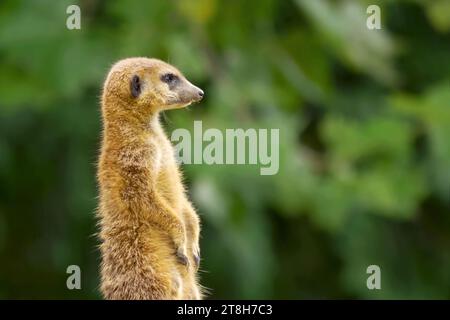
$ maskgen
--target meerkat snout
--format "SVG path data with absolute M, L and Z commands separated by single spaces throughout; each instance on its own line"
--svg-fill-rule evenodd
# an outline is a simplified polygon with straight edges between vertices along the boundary
M 204 94 L 203 90 L 202 90 L 188 81 L 181 73 L 176 74 L 169 72 L 161 76 L 162 81 L 167 84 L 169 90 L 170 90 L 169 94 L 168 105 L 170 106 L 181 107 L 186 106 L 192 103 L 198 102 L 203 99 Z
M 185 85 L 187 87 L 179 89 L 178 93 L 181 103 L 186 103 L 188 104 L 201 101 L 203 98 L 204 94 L 203 90 L 202 90 L 189 82 L 190 81 L 184 80 L 187 82 Z

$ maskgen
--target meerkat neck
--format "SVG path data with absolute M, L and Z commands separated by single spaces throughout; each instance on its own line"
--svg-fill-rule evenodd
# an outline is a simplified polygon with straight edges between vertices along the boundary
M 149 130 L 154 131 L 158 131 L 161 129 L 160 116 L 158 111 L 157 113 L 153 114 L 150 119 L 148 123 L 148 126 Z
M 162 129 L 159 118 L 159 112 L 153 113 L 144 118 L 136 114 L 130 114 L 130 111 L 124 108 L 122 112 L 116 112 L 112 114 L 106 114 L 104 121 L 104 135 L 106 139 L 114 139 L 114 141 L 134 141 L 145 135 L 152 134 L 158 134 L 162 132 Z

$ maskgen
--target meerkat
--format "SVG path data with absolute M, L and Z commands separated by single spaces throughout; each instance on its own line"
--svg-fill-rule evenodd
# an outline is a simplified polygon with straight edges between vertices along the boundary
M 203 98 L 203 91 L 189 82 L 178 69 L 162 61 L 148 58 L 129 58 L 117 62 L 111 69 L 104 84 L 101 102 L 103 126 L 103 138 L 98 166 L 99 202 L 98 212 L 100 229 L 101 273 L 101 292 L 106 299 L 201 299 L 202 295 L 197 277 L 200 256 L 199 239 L 200 227 L 199 218 L 188 198 L 182 182 L 182 176 L 175 158 L 172 144 L 166 136 L 158 118 L 161 111 L 185 107 Z

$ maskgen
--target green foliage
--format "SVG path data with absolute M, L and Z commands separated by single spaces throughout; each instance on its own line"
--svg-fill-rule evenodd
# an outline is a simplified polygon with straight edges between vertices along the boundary
M 69 1 L 3 1 L 0 5 L 0 264 L 0 298 L 98 298 L 98 259 L 95 218 L 96 196 L 95 164 L 100 140 L 99 94 L 104 77 L 113 61 L 130 56 L 154 56 L 174 64 L 207 93 L 202 104 L 164 114 L 167 132 L 179 127 L 193 129 L 193 120 L 202 120 L 204 128 L 280 128 L 280 170 L 275 176 L 260 176 L 258 167 L 250 165 L 185 165 L 186 183 L 203 220 L 202 253 L 202 283 L 210 289 L 214 298 L 450 298 L 450 66 L 449 1 L 364 1 L 288 0 L 233 1 L 217 0 L 169 1 L 78 1 L 82 11 L 82 29 L 69 31 L 65 26 Z M 80 264 L 83 278 L 81 291 L 68 291 L 65 286 L 67 265 Z M 382 8 L 382 31 L 366 29 L 366 6 L 377 2 Z M 382 269 L 382 291 L 366 289 L 366 268 L 375 263 Z

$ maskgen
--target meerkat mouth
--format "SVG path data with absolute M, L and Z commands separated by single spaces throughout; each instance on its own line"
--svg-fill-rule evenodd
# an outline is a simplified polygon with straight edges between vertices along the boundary
M 167 105 L 166 108 L 167 109 L 179 109 L 190 106 L 192 103 L 193 105 L 193 101 L 188 101 L 190 102 L 175 102 Z
M 170 103 L 166 106 L 170 109 L 178 109 L 191 106 L 192 105 L 197 104 L 203 99 L 199 98 L 201 99 L 194 99 L 186 101 L 180 100 L 182 101 L 178 101 L 171 103 Z

